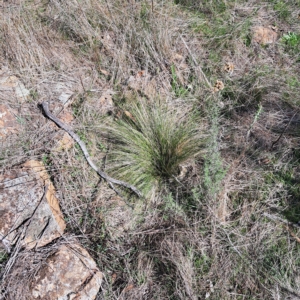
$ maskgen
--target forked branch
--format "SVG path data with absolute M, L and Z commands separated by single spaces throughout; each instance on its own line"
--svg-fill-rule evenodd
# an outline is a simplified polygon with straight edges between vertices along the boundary
M 41 105 L 46 116 L 58 126 L 65 131 L 77 142 L 81 149 L 87 161 L 91 168 L 95 170 L 99 176 L 107 181 L 111 187 L 115 190 L 113 184 L 116 184 L 124 187 L 130 190 L 140 197 L 142 196 L 141 192 L 135 187 L 126 182 L 115 179 L 109 176 L 104 172 L 98 169 L 91 159 L 86 147 L 84 143 L 77 134 L 73 132 L 71 128 L 65 124 L 51 113 L 49 110 L 48 103 L 44 101 Z

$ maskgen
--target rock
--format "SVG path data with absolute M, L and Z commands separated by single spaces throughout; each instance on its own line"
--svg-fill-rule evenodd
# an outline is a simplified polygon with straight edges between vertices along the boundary
M 30 92 L 29 90 L 25 88 L 24 84 L 20 82 L 20 80 L 15 76 L 9 76 L 5 75 L 5 72 L 1 72 L 0 70 L 0 74 L 2 74 L 2 76 L 0 76 L 0 91 L 13 91 L 16 97 L 23 102 L 27 99 L 30 94 Z
M 11 245 L 15 244 L 17 240 L 27 249 L 44 246 L 63 234 L 64 230 L 66 226 L 62 214 L 60 210 L 58 201 L 55 195 L 55 189 L 51 182 L 44 166 L 41 162 L 35 161 L 28 161 L 17 169 L 9 170 L 0 175 L 0 235 L 2 244 L 9 253 Z
M 257 43 L 263 45 L 275 43 L 277 39 L 277 33 L 271 28 L 259 26 L 253 28 L 253 33 L 252 40 Z
M 66 104 L 71 97 L 72 97 L 73 93 L 74 92 L 69 91 L 71 92 L 62 92 L 59 97 L 58 99 L 64 104 Z
M 0 82 L 1 90 L 11 90 L 17 86 L 17 84 L 18 80 L 16 76 L 3 76 L 2 78 L 1 76 Z
M 90 256 L 87 251 L 78 244 L 71 243 L 73 244 L 63 244 L 59 246 L 56 252 L 46 259 L 46 263 L 38 272 L 34 277 L 30 285 L 30 292 L 33 297 L 29 299 L 41 299 L 48 300 L 57 299 L 62 300 L 66 299 L 79 300 L 90 300 L 95 299 L 98 292 L 101 286 L 103 275 L 97 267 L 95 262 Z
M 61 131 L 58 138 L 57 137 L 57 142 L 53 149 L 53 151 L 58 151 L 70 149 L 72 148 L 75 142 L 74 141 L 70 135 L 66 132 L 59 128 L 56 124 L 51 121 L 51 126 L 56 129 Z M 68 125 L 74 120 L 74 118 L 71 112 L 70 113 L 67 109 L 63 109 L 57 117 L 64 123 Z
M 17 133 L 20 128 L 20 124 L 17 121 L 16 116 L 16 112 L 8 107 L 8 106 L 1 104 L 0 105 L 0 140 L 12 134 Z
M 73 95 L 75 93 L 70 89 L 72 89 L 72 85 L 70 83 L 58 82 L 60 83 L 56 83 L 53 87 L 53 92 L 56 97 L 58 97 L 58 98 L 63 105 L 66 105 L 69 101 Z
M 113 97 L 116 93 L 114 90 L 110 89 L 102 89 L 100 94 L 95 88 L 95 96 L 92 97 L 89 102 L 88 105 L 91 110 L 96 113 L 100 116 L 110 114 L 115 110 L 115 106 L 114 104 Z
M 27 90 L 23 84 L 19 82 L 17 86 L 15 88 L 15 93 L 17 97 L 18 98 L 25 101 L 30 94 L 29 90 Z

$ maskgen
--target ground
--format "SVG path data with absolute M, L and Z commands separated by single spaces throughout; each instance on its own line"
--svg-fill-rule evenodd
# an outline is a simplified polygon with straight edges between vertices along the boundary
M 30 159 L 43 162 L 55 187 L 67 227 L 67 232 L 76 236 L 95 260 L 105 279 L 98 299 L 300 299 L 300 254 L 299 250 L 300 192 L 299 142 L 300 102 L 300 2 L 275 0 L 265 1 L 201 1 L 185 0 L 121 1 L 117 0 L 47 1 L 16 0 L 2 3 L 0 15 L 0 54 L 1 78 L 11 79 L 1 86 L 0 103 L 11 108 L 18 124 L 18 130 L 4 139 L 0 149 L 1 170 L 7 170 Z M 180 152 L 189 142 L 178 143 L 171 156 L 177 158 L 168 172 L 149 172 L 151 186 L 141 199 L 119 186 L 122 196 L 116 194 L 88 165 L 78 145 L 63 146 L 57 143 L 62 134 L 45 117 L 39 104 L 49 100 L 51 111 L 70 125 L 86 144 L 92 159 L 100 169 L 128 181 L 136 177 L 133 173 L 119 172 L 114 163 L 118 157 L 118 166 L 137 165 L 136 171 L 150 169 L 133 158 L 135 153 L 144 153 L 133 132 L 153 141 L 153 136 L 147 134 L 152 122 L 139 124 L 136 120 L 140 107 L 162 110 L 174 126 L 188 127 L 187 137 L 199 135 L 199 149 L 181 159 Z M 112 130 L 124 129 L 129 142 L 111 137 Z M 170 150 L 170 134 L 158 142 Z M 9 255 L 1 255 L 0 266 L 4 270 Z M 17 79 L 20 84 L 13 94 L 9 88 Z M 153 152 L 147 152 L 150 163 L 154 157 Z M 119 145 L 128 147 L 119 155 Z M 166 160 L 158 160 L 160 171 Z

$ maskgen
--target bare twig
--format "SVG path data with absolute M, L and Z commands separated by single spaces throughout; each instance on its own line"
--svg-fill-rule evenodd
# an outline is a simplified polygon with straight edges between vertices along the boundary
M 46 116 L 58 126 L 64 130 L 77 142 L 81 149 L 87 161 L 91 168 L 95 170 L 99 176 L 106 180 L 112 189 L 119 194 L 120 194 L 115 188 L 113 184 L 116 184 L 124 187 L 130 190 L 140 197 L 142 196 L 141 192 L 135 187 L 126 182 L 115 179 L 109 176 L 105 173 L 97 168 L 97 167 L 92 161 L 85 145 L 77 134 L 76 134 L 65 124 L 56 117 L 49 111 L 48 104 L 47 102 L 43 102 L 41 105 Z
M 282 218 L 278 216 L 269 214 L 267 213 L 263 213 L 263 215 L 269 219 L 274 221 L 278 221 L 285 224 L 289 226 L 291 226 L 295 227 L 300 228 L 300 225 L 299 225 L 295 223 L 289 222 L 289 221 Z
M 263 215 L 270 219 L 274 221 L 278 221 L 284 224 L 281 225 L 290 233 L 290 234 L 299 244 L 300 242 L 300 238 L 294 233 L 290 227 L 292 226 L 293 227 L 300 228 L 300 225 L 293 223 L 281 218 L 281 217 L 264 213 Z
M 277 139 L 277 140 L 274 141 L 271 146 L 271 150 L 273 148 L 275 144 L 277 144 L 283 135 L 286 131 L 287 129 L 290 125 L 293 119 L 298 112 L 299 111 L 298 109 L 290 119 L 288 123 L 285 127 L 284 129 Z
M 262 106 L 260 103 L 257 111 L 254 117 L 253 121 L 250 126 L 247 132 L 246 139 L 247 144 L 248 142 L 248 140 L 252 129 L 254 125 L 257 121 L 262 111 Z
M 189 53 L 195 65 L 196 69 L 198 69 L 198 70 L 200 74 L 201 79 L 204 80 L 207 85 L 211 90 L 212 88 L 212 86 L 208 80 L 202 69 L 198 63 L 197 62 L 193 55 L 193 54 L 188 46 L 182 36 L 181 35 L 181 39 Z
M 288 225 L 283 225 L 283 226 L 290 234 L 298 243 L 300 243 L 300 239 L 292 230 Z

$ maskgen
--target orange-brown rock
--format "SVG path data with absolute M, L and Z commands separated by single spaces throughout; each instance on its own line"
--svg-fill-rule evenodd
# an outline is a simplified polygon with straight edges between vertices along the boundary
M 74 140 L 71 138 L 69 134 L 65 132 L 60 140 L 58 140 L 56 146 L 52 149 L 55 151 L 65 150 L 70 149 L 72 148 L 74 144 Z
M 57 251 L 48 258 L 45 264 L 34 277 L 31 283 L 30 290 L 32 297 L 31 299 L 42 299 L 47 300 L 58 299 L 87 300 L 95 299 L 98 292 L 101 286 L 103 276 L 97 267 L 95 262 L 90 256 L 87 251 L 77 244 L 70 244 L 60 245 Z
M 55 146 L 54 145 L 53 151 L 57 151 L 70 149 L 73 147 L 74 143 L 74 141 L 70 135 L 66 132 L 64 132 L 62 131 Z M 65 109 L 66 110 L 62 110 L 60 114 L 57 117 L 64 123 L 69 125 L 74 119 L 72 113 Z M 60 128 L 55 124 L 52 121 L 52 126 L 58 129 Z
M 252 38 L 254 42 L 264 45 L 269 44 L 275 43 L 277 39 L 277 33 L 271 28 L 259 26 L 253 29 L 253 36 Z
M 0 104 L 0 140 L 3 139 L 11 134 L 19 132 L 18 131 L 20 126 L 16 118 L 16 112 L 7 106 L 2 104 Z
M 11 246 L 18 240 L 27 249 L 44 246 L 56 238 L 62 235 L 66 225 L 59 207 L 59 203 L 55 195 L 55 189 L 51 182 L 44 166 L 41 162 L 35 161 L 28 161 L 18 168 L 3 172 L 0 176 L 0 240 L 8 252 Z

